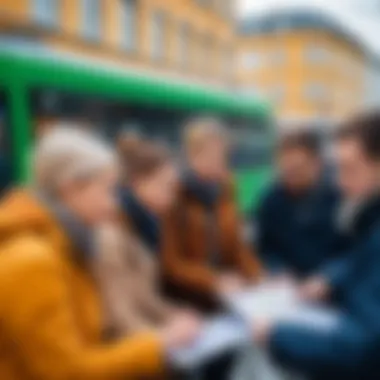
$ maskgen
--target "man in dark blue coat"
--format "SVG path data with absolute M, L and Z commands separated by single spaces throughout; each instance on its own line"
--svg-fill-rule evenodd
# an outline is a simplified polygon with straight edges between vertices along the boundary
M 345 198 L 344 206 L 340 209 L 341 228 L 351 231 L 352 239 L 348 253 L 321 268 L 319 274 L 307 281 L 301 288 L 300 294 L 309 302 L 318 302 L 322 311 L 328 305 L 333 305 L 338 314 L 336 324 L 330 328 L 317 328 L 311 321 L 307 324 L 283 323 L 271 324 L 257 322 L 255 329 L 256 338 L 268 344 L 272 353 L 283 365 L 301 372 L 314 379 L 351 379 L 374 380 L 379 378 L 380 368 L 380 189 L 380 112 L 358 117 L 343 127 L 338 136 L 336 143 L 336 150 L 338 161 L 338 181 Z
M 278 165 L 278 178 L 266 194 L 259 209 L 257 217 L 258 237 L 258 252 L 264 264 L 271 274 L 290 274 L 299 278 L 304 278 L 312 273 L 329 258 L 331 253 L 336 250 L 331 249 L 336 242 L 335 223 L 334 217 L 339 200 L 338 191 L 324 175 L 323 170 L 322 145 L 319 136 L 312 130 L 302 130 L 289 132 L 279 140 L 277 160 Z

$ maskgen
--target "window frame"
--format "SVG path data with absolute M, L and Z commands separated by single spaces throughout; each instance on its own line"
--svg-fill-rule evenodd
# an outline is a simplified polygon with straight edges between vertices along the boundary
M 121 28 L 122 32 L 121 37 L 121 43 L 122 47 L 125 51 L 132 52 L 136 51 L 138 48 L 138 0 L 120 0 L 122 9 L 121 14 Z
M 81 27 L 81 31 L 82 35 L 86 40 L 94 42 L 100 42 L 102 35 L 102 0 L 80 0 Z M 97 7 L 96 17 L 93 17 L 94 13 L 88 11 L 93 9 L 96 1 L 96 9 Z
M 160 9 L 157 9 L 152 12 L 151 16 L 150 35 L 150 51 L 151 59 L 156 62 L 164 61 L 166 57 L 167 48 L 166 43 L 166 36 L 167 16 L 166 12 Z
M 54 29 L 59 26 L 61 1 L 59 0 L 32 0 L 32 7 L 33 19 L 37 24 L 46 28 L 50 28 Z
M 182 21 L 179 25 L 178 30 L 178 37 L 177 43 L 178 41 L 177 52 L 177 61 L 180 67 L 185 69 L 190 67 L 191 59 L 191 43 L 192 29 L 190 24 L 186 21 Z

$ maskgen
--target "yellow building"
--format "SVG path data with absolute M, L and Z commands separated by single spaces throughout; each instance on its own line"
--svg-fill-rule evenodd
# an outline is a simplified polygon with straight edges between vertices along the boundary
M 242 21 L 240 28 L 240 40 L 238 48 L 238 84 L 244 94 L 253 95 L 263 95 L 273 101 L 280 120 L 285 121 L 321 120 L 329 122 L 338 120 L 357 110 L 364 103 L 366 83 L 366 53 L 361 43 L 334 19 L 318 11 L 310 10 L 282 10 L 259 17 L 253 17 Z
M 38 54 L 56 54 L 75 59 L 89 59 L 95 63 L 103 64 L 108 63 L 143 73 L 162 76 L 178 80 L 204 83 L 217 86 L 230 85 L 233 75 L 233 54 L 235 33 L 233 0 L 0 0 L 0 48 L 27 49 Z

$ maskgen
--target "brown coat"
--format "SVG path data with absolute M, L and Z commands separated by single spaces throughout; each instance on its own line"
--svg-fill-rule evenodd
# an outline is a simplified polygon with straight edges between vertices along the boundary
M 116 223 L 105 226 L 98 231 L 97 242 L 97 259 L 93 268 L 100 287 L 105 308 L 107 312 L 106 319 L 109 331 L 118 336 L 123 336 L 142 331 L 155 329 L 164 323 L 171 314 L 172 306 L 159 294 L 158 273 L 157 266 L 148 250 L 131 230 L 127 223 Z
M 180 191 L 178 204 L 167 217 L 164 224 L 162 242 L 162 262 L 164 275 L 167 283 L 171 289 L 180 289 L 205 296 L 215 294 L 218 276 L 220 272 L 212 268 L 208 242 L 208 229 L 204 224 L 208 222 L 205 208 L 183 187 Z M 260 275 L 261 267 L 258 261 L 244 243 L 240 231 L 241 226 L 236 208 L 234 196 L 234 187 L 231 182 L 226 182 L 215 210 L 217 224 L 218 248 L 219 256 L 218 260 L 226 271 L 236 271 L 248 279 L 256 280 Z

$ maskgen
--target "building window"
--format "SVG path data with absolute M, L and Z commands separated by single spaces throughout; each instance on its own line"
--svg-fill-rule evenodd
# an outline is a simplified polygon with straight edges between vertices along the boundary
M 270 63 L 276 66 L 279 66 L 284 64 L 286 59 L 286 55 L 284 50 L 280 49 L 279 49 L 271 53 L 269 59 L 270 60 L 269 64 Z
M 155 11 L 152 16 L 151 37 L 151 52 L 153 60 L 160 60 L 164 59 L 165 55 L 165 51 L 166 23 L 166 14 L 162 11 Z
M 245 69 L 256 69 L 260 67 L 262 62 L 261 56 L 257 53 L 242 53 L 240 57 L 240 65 Z
M 57 0 L 33 0 L 33 12 L 35 21 L 39 24 L 49 27 L 54 27 L 58 26 L 59 18 L 59 8 L 60 2 Z
M 280 85 L 276 85 L 270 90 L 269 95 L 270 98 L 274 103 L 279 104 L 284 100 L 285 96 L 285 90 L 284 86 Z
M 325 86 L 319 83 L 310 83 L 305 86 L 305 96 L 310 100 L 315 101 L 319 101 L 325 99 L 327 95 L 327 90 Z
M 241 95 L 245 97 L 258 97 L 260 94 L 257 87 L 255 86 L 249 86 L 244 88 L 239 91 L 239 95 Z
M 101 0 L 81 0 L 82 22 L 82 29 L 84 37 L 90 40 L 96 41 L 100 39 L 101 35 Z
M 327 49 L 317 46 L 313 45 L 315 46 L 308 46 L 306 49 L 305 55 L 308 62 L 315 63 L 322 63 L 327 61 L 328 59 L 328 53 Z
M 235 2 L 231 0 L 219 0 L 219 7 L 221 15 L 229 20 L 230 20 L 234 19 L 235 15 L 234 8 L 234 4 Z
M 195 1 L 199 6 L 208 7 L 211 5 L 212 5 L 212 0 L 195 0 Z
M 201 36 L 200 45 L 200 68 L 202 73 L 205 74 L 210 73 L 212 70 L 214 62 L 214 42 L 212 36 L 208 35 L 204 35 L 206 36 Z
M 126 50 L 131 51 L 136 49 L 137 33 L 137 0 L 122 0 L 122 45 Z
M 190 47 L 191 33 L 190 26 L 186 23 L 184 23 L 180 25 L 178 33 L 178 61 L 180 66 L 185 68 L 189 66 L 190 62 Z
M 228 46 L 224 49 L 223 56 L 223 63 L 222 61 L 223 72 L 222 74 L 224 75 L 226 79 L 230 79 L 234 71 L 235 64 L 234 53 L 234 49 L 229 46 Z

